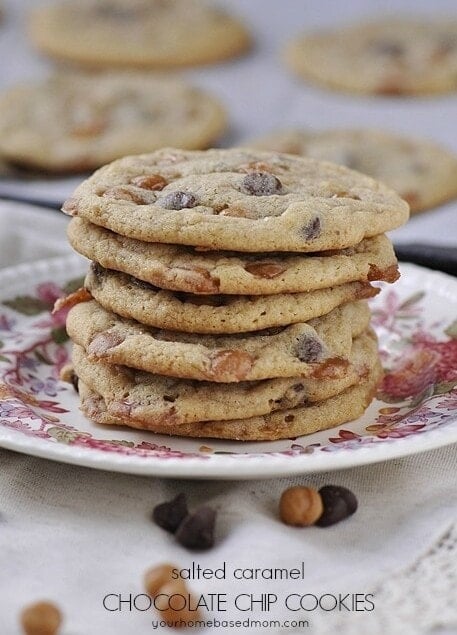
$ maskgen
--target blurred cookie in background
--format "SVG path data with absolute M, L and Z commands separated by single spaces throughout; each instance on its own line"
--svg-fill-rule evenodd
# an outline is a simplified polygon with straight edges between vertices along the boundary
M 285 51 L 285 59 L 290 68 L 300 76 L 339 90 L 359 93 L 383 95 L 400 95 L 427 94 L 453 91 L 457 89 L 457 18 L 447 20 L 424 16 L 420 18 L 399 17 L 364 23 L 302 35 L 289 43 Z
M 163 67 L 190 66 L 217 62 L 244 53 L 251 46 L 251 38 L 245 26 L 234 17 L 202 0 L 89 0 L 68 0 L 32 10 L 30 17 L 29 30 L 32 41 L 40 51 L 53 57 L 92 67 L 123 66 L 150 67 Z
M 258 139 L 243 144 L 258 149 L 289 153 L 337 163 L 366 174 L 390 186 L 405 200 L 409 203 L 412 214 L 435 206 L 457 196 L 457 157 L 445 148 L 426 140 L 406 137 L 391 133 L 369 129 L 341 129 L 317 131 L 310 131 L 303 129 L 293 129 L 273 132 Z
M 37 84 L 26 84 L 9 89 L 0 95 L 0 156 L 13 165 L 57 173 L 81 172 L 93 169 L 122 156 L 152 151 L 165 146 L 172 146 L 187 149 L 203 149 L 212 145 L 226 129 L 225 111 L 218 101 L 203 91 L 177 79 L 140 73 L 119 73 L 105 75 L 68 74 L 56 76 Z

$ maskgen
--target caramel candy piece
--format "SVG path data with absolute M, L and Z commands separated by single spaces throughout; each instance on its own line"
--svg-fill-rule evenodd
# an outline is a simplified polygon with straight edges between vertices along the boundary
M 92 300 L 93 298 L 90 292 L 85 288 L 81 288 L 76 291 L 64 297 L 57 299 L 52 310 L 52 315 L 64 308 L 68 308 L 69 309 L 75 305 L 81 302 L 86 302 Z
M 270 279 L 275 277 L 286 271 L 287 267 L 282 266 L 278 263 L 270 262 L 260 262 L 246 265 L 244 268 L 247 272 L 253 275 L 258 277 Z
M 115 347 L 124 341 L 125 338 L 119 333 L 112 331 L 100 333 L 93 338 L 88 347 L 87 351 L 90 356 L 101 357 L 110 349 Z
M 126 188 L 120 186 L 116 186 L 106 190 L 103 194 L 103 197 L 112 198 L 116 200 L 123 200 L 136 203 L 140 205 L 144 203 L 144 199 L 136 193 Z
M 279 505 L 279 512 L 282 522 L 288 525 L 301 527 L 313 525 L 320 517 L 324 510 L 322 499 L 318 491 L 312 488 L 301 486 L 298 486 L 287 489 L 282 493 Z
M 221 381 L 230 381 L 234 379 L 240 381 L 245 378 L 252 367 L 255 360 L 251 355 L 243 351 L 235 350 L 225 350 L 216 352 L 211 358 L 211 363 L 210 370 L 212 377 L 216 377 Z
M 47 601 L 43 601 L 32 605 L 24 609 L 21 615 L 21 624 L 26 635 L 56 635 L 62 622 L 62 615 L 59 609 L 53 604 Z
M 160 191 L 168 184 L 165 178 L 158 174 L 152 174 L 150 175 L 134 177 L 131 181 L 132 184 L 143 189 L 154 191 Z

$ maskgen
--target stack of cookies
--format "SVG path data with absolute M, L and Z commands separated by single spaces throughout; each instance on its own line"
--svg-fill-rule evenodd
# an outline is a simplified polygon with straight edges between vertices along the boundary
M 72 218 L 68 236 L 74 249 L 93 261 L 83 288 L 63 301 L 70 309 L 66 326 L 73 343 L 73 367 L 66 375 L 78 383 L 82 410 L 91 420 L 104 424 L 122 424 L 166 434 L 246 440 L 268 440 L 305 435 L 359 417 L 370 403 L 381 374 L 376 338 L 369 325 L 370 314 L 366 301 L 380 290 L 370 283 L 377 280 L 393 281 L 398 277 L 397 262 L 389 239 L 383 234 L 408 220 L 408 205 L 392 191 L 370 178 L 343 167 L 291 155 L 239 149 L 199 151 L 165 149 L 146 155 L 127 157 L 102 168 L 80 186 L 63 207 Z

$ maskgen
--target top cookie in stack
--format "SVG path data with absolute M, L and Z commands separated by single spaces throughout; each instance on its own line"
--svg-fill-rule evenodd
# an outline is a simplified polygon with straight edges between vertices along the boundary
M 377 293 L 370 280 L 394 281 L 398 277 L 396 260 L 390 241 L 382 234 L 408 220 L 408 206 L 393 191 L 371 179 L 343 167 L 289 155 L 236 149 L 195 152 L 167 149 L 151 154 L 125 158 L 101 169 L 78 188 L 63 210 L 73 216 L 68 235 L 74 248 L 93 261 L 82 291 L 65 301 L 72 305 L 66 326 L 74 342 L 73 369 L 79 380 L 83 411 L 100 423 L 119 423 L 171 434 L 257 440 L 298 436 L 357 417 L 370 403 L 380 372 L 375 336 L 369 327 L 369 313 L 364 299 Z

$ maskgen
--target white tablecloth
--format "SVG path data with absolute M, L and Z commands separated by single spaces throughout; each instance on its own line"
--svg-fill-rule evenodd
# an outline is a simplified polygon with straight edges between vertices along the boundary
M 100 472 L 61 464 L 0 450 L 0 635 L 18 635 L 17 613 L 25 604 L 44 597 L 54 600 L 65 613 L 64 635 L 135 635 L 153 632 L 154 612 L 109 611 L 101 604 L 107 594 L 122 594 L 122 598 L 142 593 L 142 574 L 147 567 L 169 560 L 181 568 L 196 564 L 217 569 L 226 561 L 227 580 L 191 581 L 193 592 L 226 594 L 228 612 L 207 612 L 206 618 L 279 620 L 281 626 L 221 628 L 221 632 L 291 632 L 400 635 L 457 633 L 456 476 L 456 446 L 386 463 L 314 476 L 254 482 L 199 482 L 155 479 Z M 379 1 L 289 0 L 229 0 L 225 3 L 245 16 L 256 31 L 258 47 L 251 57 L 221 66 L 188 73 L 200 84 L 225 98 L 233 123 L 227 142 L 235 142 L 280 125 L 338 126 L 375 125 L 434 138 L 457 150 L 455 129 L 456 95 L 416 100 L 378 100 L 342 96 L 299 83 L 284 72 L 278 61 L 278 48 L 291 32 L 358 16 L 396 9 L 446 12 L 454 3 L 405 0 L 388 4 Z M 0 203 L 0 268 L 69 251 L 64 235 L 66 219 L 56 213 L 10 203 Z M 282 489 L 298 483 L 315 486 L 330 483 L 348 486 L 358 495 L 360 507 L 355 517 L 331 528 L 291 529 L 277 520 L 277 503 Z M 187 493 L 191 506 L 208 503 L 219 509 L 216 547 L 207 553 L 190 554 L 149 520 L 153 505 L 182 491 Z M 0 33 L 0 85 L 46 73 L 49 66 L 33 57 L 21 32 L 21 7 L 37 4 L 36 0 L 6 2 L 11 25 Z M 292 594 L 375 594 L 374 612 L 292 612 L 284 607 L 285 598 Z M 393 235 L 397 241 L 421 240 L 455 244 L 457 240 L 457 207 L 453 204 L 417 218 Z M 233 580 L 234 568 L 294 568 L 304 562 L 305 579 L 276 582 Z M 74 183 L 61 182 L 30 184 L 2 182 L 0 192 L 35 195 L 57 201 L 68 195 Z M 254 600 L 269 592 L 279 599 L 269 610 L 237 611 L 233 603 L 239 594 L 253 594 Z M 285 621 L 308 620 L 309 627 L 290 628 Z

